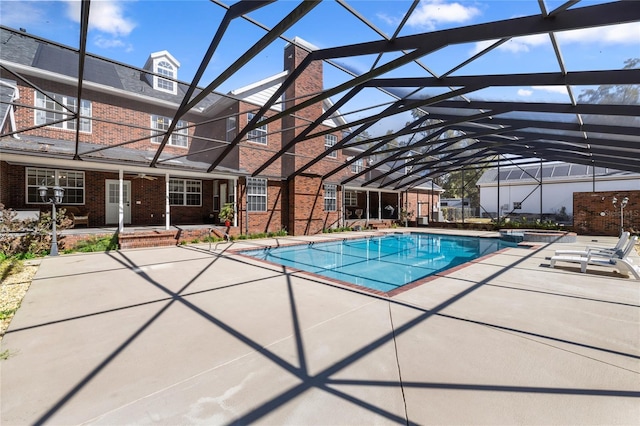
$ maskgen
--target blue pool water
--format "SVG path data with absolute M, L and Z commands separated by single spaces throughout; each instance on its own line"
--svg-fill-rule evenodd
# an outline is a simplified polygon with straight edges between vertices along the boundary
M 389 292 L 407 284 L 507 247 L 516 247 L 515 243 L 503 241 L 498 239 L 414 233 L 416 234 L 393 234 L 360 239 L 356 239 L 244 251 L 241 253 L 252 257 L 380 291 Z

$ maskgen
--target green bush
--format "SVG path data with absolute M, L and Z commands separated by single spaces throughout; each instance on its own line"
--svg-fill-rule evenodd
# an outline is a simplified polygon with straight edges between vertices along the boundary
M 74 247 L 64 250 L 64 253 L 83 252 L 102 252 L 106 251 L 117 250 L 118 246 L 118 241 L 117 234 L 112 235 L 114 236 L 100 237 L 95 236 L 85 240 L 79 241 Z

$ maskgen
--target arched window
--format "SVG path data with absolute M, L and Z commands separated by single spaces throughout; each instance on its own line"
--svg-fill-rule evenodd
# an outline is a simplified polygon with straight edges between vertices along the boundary
M 174 67 L 168 62 L 163 60 L 157 63 L 156 69 L 156 73 L 169 78 L 174 79 L 175 75 Z M 165 90 L 175 94 L 175 84 L 173 81 L 165 79 L 160 77 L 156 77 L 156 88 L 161 90 Z

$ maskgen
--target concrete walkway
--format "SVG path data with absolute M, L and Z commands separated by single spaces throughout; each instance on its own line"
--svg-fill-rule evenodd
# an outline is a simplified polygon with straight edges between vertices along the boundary
M 531 249 L 509 249 L 388 299 L 232 255 L 231 249 L 264 244 L 323 240 L 334 235 L 217 244 L 210 252 L 208 244 L 45 258 L 0 348 L 11 352 L 10 359 L 1 362 L 1 425 L 37 424 L 257 424 L 280 425 L 470 424 L 638 424 L 640 417 L 640 281 L 620 276 L 608 268 L 590 267 L 585 275 L 569 264 L 551 270 L 547 258 L 555 249 L 582 248 L 588 244 L 615 245 L 615 238 L 579 237 L 577 244 L 550 244 Z

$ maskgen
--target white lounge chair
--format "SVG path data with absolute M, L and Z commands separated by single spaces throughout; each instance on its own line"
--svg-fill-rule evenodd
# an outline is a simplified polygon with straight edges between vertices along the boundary
M 582 250 L 556 250 L 555 253 L 556 256 L 561 255 L 566 255 L 587 256 L 590 254 L 602 254 L 607 255 L 612 254 L 619 250 L 623 250 L 630 237 L 630 232 L 624 231 L 626 232 L 622 232 L 617 243 L 614 247 L 610 248 L 598 247 L 592 247 L 588 246 Z
M 615 268 L 622 274 L 627 275 L 632 274 L 636 279 L 640 280 L 640 268 L 632 262 L 629 256 L 635 245 L 638 237 L 633 235 L 628 241 L 624 249 L 609 253 L 591 253 L 586 256 L 574 255 L 558 255 L 550 257 L 550 267 L 555 267 L 556 262 L 562 262 L 579 263 L 581 268 L 581 272 L 585 273 L 588 265 L 593 265 L 611 267 Z

